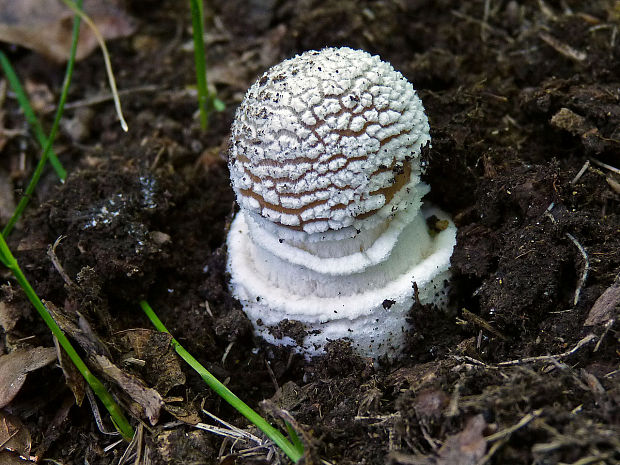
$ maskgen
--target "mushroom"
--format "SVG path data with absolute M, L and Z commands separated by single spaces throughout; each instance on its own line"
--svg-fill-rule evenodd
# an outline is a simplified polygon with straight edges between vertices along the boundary
M 430 142 L 428 121 L 421 101 L 410 83 L 388 63 L 365 52 L 348 48 L 327 48 L 320 51 L 309 51 L 274 66 L 252 85 L 238 109 L 232 126 L 229 153 L 230 176 L 240 209 L 231 226 L 227 242 L 230 289 L 242 305 L 258 334 L 273 344 L 290 345 L 309 356 L 321 354 L 329 341 L 347 337 L 360 354 L 375 358 L 399 355 L 408 325 L 405 317 L 415 301 L 414 282 L 420 303 L 446 304 L 445 289 L 456 231 L 446 214 L 421 202 L 429 187 L 420 180 L 424 165 L 420 159 L 421 148 Z M 304 338 L 284 336 L 273 328 L 286 319 L 301 322 L 306 330 Z M 445 230 L 430 234 L 426 219 L 433 216 L 445 221 Z

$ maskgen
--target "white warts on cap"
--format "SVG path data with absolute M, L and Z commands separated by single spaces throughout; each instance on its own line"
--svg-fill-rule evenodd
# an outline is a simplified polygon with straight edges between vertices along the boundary
M 404 318 L 414 302 L 413 282 L 418 286 L 420 302 L 446 303 L 444 283 L 449 276 L 449 262 L 455 240 L 454 225 L 431 237 L 424 219 L 432 214 L 444 220 L 447 215 L 435 209 L 422 208 L 422 198 L 429 190 L 421 180 L 420 151 L 430 141 L 428 119 L 413 86 L 388 63 L 365 52 L 346 48 L 329 48 L 307 52 L 272 67 L 250 88 L 237 111 L 231 132 L 229 163 L 232 185 L 241 209 L 232 224 L 228 239 L 228 268 L 232 293 L 242 304 L 257 332 L 271 342 L 292 345 L 308 355 L 320 354 L 329 340 L 348 337 L 360 353 L 373 357 L 398 355 L 408 326 Z M 277 338 L 271 328 L 284 319 L 301 321 L 308 333 L 302 342 Z
M 344 48 L 329 48 L 319 52 L 311 51 L 281 63 L 268 70 L 249 90 L 237 112 L 232 128 L 230 155 L 231 180 L 241 207 L 258 214 L 276 223 L 310 233 L 322 232 L 352 226 L 359 228 L 384 218 L 401 205 L 403 198 L 397 194 L 412 178 L 419 183 L 420 166 L 418 158 L 421 148 L 430 140 L 428 122 L 421 102 L 411 84 L 389 64 L 365 52 Z M 369 221 L 369 216 L 379 212 L 383 213 Z

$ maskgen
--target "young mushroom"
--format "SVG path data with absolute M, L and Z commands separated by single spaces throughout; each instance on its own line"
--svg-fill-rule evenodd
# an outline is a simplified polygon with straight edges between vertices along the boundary
M 360 354 L 375 358 L 398 355 L 408 326 L 406 316 L 415 301 L 414 282 L 420 303 L 446 304 L 444 289 L 457 230 L 442 211 L 422 205 L 422 198 L 430 188 L 419 179 L 423 169 L 420 159 L 421 148 L 430 142 L 428 121 L 421 102 L 411 84 L 388 63 L 365 52 L 348 48 L 330 48 L 306 52 L 271 68 L 250 88 L 236 113 L 232 128 L 229 155 L 230 176 L 240 209 L 233 222 L 227 240 L 231 292 L 239 300 L 259 335 L 274 344 L 292 345 L 310 357 L 322 353 L 328 341 L 347 337 Z M 301 322 L 306 332 L 303 338 L 283 336 L 273 328 L 286 319 Z M 430 233 L 426 218 L 437 216 L 447 226 L 443 231 Z

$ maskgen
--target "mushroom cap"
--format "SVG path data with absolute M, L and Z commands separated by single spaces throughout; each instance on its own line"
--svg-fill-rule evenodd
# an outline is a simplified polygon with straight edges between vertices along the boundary
M 427 191 L 419 179 L 421 168 L 419 155 L 422 147 L 430 140 L 428 122 L 423 106 L 412 85 L 388 63 L 365 52 L 344 47 L 306 52 L 273 67 L 252 85 L 237 111 L 232 127 L 229 155 L 229 162 L 232 184 L 241 207 L 284 227 L 312 234 L 349 227 L 366 230 L 412 202 L 419 209 L 419 198 Z

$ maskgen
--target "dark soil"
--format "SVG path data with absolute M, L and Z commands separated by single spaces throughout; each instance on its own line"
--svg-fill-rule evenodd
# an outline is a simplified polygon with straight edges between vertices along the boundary
M 269 0 L 206 2 L 208 77 L 227 106 L 224 112 L 211 114 L 209 130 L 200 130 L 195 95 L 187 89 L 194 83 L 190 12 L 187 2 L 128 0 L 125 8 L 138 19 L 134 36 L 108 44 L 130 129 L 122 132 L 110 101 L 91 104 L 89 99 L 107 92 L 103 62 L 98 51 L 77 64 L 66 119 L 81 124 L 79 136 L 65 124 L 55 147 L 71 175 L 60 187 L 49 168 L 35 198 L 9 243 L 29 280 L 136 425 L 145 424 L 139 448 L 152 464 L 273 463 L 277 458 L 259 448 L 254 455 L 240 451 L 257 444 L 227 440 L 192 425 L 213 422 L 201 408 L 243 429 L 248 422 L 224 403 L 170 350 L 168 337 L 156 334 L 137 303 L 145 297 L 177 339 L 236 394 L 280 425 L 284 409 L 295 419 L 308 451 L 305 463 L 372 464 L 493 464 L 620 463 L 619 281 L 620 257 L 620 175 L 602 164 L 620 167 L 620 4 L 616 1 L 359 1 Z M 353 354 L 345 342 L 333 342 L 326 356 L 310 361 L 252 338 L 251 325 L 227 289 L 225 235 L 235 209 L 226 166 L 226 145 L 233 114 L 246 89 L 268 67 L 301 51 L 336 45 L 362 48 L 389 61 L 417 87 L 430 119 L 432 142 L 426 179 L 432 189 L 428 199 L 452 214 L 458 227 L 449 310 L 412 307 L 412 328 L 402 360 L 378 366 Z M 65 464 L 117 464 L 126 446 L 99 432 L 88 400 L 78 406 L 61 370 L 52 365 L 30 374 L 22 391 L 3 411 L 19 418 L 32 437 L 32 455 Z M 18 347 L 53 346 L 51 335 L 8 272 L 2 269 L 0 355 Z M 34 137 L 25 132 L 8 139 L 0 161 L 0 182 L 11 184 L 18 200 L 40 154 Z M 121 370 L 160 393 L 166 403 L 157 422 L 95 363 L 94 355 L 104 355 Z M 64 69 L 24 49 L 4 46 L 22 79 L 45 85 L 57 100 Z M 5 128 L 24 128 L 26 123 L 15 99 L 9 93 L 1 109 Z M 55 269 L 46 250 L 62 236 L 54 252 L 66 278 Z M 293 321 L 276 328 L 283 333 L 300 330 Z M 42 121 L 49 128 L 54 114 L 46 113 Z M 114 429 L 103 413 L 104 429 Z

